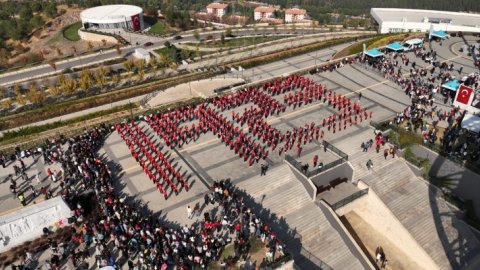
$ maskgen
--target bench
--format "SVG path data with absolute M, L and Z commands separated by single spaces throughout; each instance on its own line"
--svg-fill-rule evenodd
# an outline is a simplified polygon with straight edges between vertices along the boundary
M 319 186 L 317 186 L 317 194 L 322 193 L 322 192 L 330 190 L 331 186 L 330 188 L 330 185 L 325 186 L 321 185 Z
M 333 188 L 338 185 L 344 182 L 346 182 L 349 180 L 346 178 L 337 178 L 331 181 L 330 182 L 331 187 Z

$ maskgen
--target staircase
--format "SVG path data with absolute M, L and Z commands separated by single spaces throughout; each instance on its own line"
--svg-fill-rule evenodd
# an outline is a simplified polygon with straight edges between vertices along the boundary
M 381 148 L 379 153 L 376 153 L 374 146 L 367 152 L 363 152 L 359 151 L 352 155 L 350 155 L 350 160 L 352 167 L 353 165 L 354 171 L 353 182 L 356 182 L 361 179 L 371 174 L 375 174 L 378 171 L 385 167 L 388 167 L 397 162 L 400 159 L 396 156 L 394 159 L 390 154 L 386 160 L 383 155 L 384 149 L 391 146 L 387 144 Z M 367 169 L 366 164 L 369 159 L 373 161 L 373 168 L 369 170 Z
M 439 194 L 438 190 L 415 176 L 402 158 L 396 158 L 394 162 L 386 162 L 379 167 L 374 167 L 375 172 L 367 173 L 361 170 L 357 179 L 361 178 L 374 191 L 417 242 L 441 269 L 458 269 L 463 263 L 463 258 L 470 252 L 480 246 L 479 241 L 468 226 L 457 218 L 457 212 L 450 207 Z M 367 158 L 357 157 L 358 163 L 362 162 Z M 372 159 L 375 165 L 376 160 Z M 386 159 L 394 160 L 390 157 Z
M 287 247 L 293 254 L 297 265 L 302 269 L 312 269 L 311 263 L 301 254 L 301 248 L 317 257 L 334 269 L 370 269 L 370 264 L 366 262 L 359 251 L 340 226 L 342 226 L 335 214 L 330 213 L 318 206 L 312 201 L 302 185 L 297 179 L 287 164 L 283 164 L 268 171 L 266 176 L 258 176 L 236 185 L 252 196 L 257 204 L 261 204 L 262 208 L 267 209 L 268 215 L 266 219 L 270 221 L 282 240 L 286 241 Z M 301 245 L 292 240 L 293 236 L 301 235 Z M 273 221 L 271 212 L 276 215 Z

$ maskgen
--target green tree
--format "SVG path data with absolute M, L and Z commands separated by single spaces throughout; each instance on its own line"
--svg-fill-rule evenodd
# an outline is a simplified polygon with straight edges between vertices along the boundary
M 36 85 L 32 84 L 29 88 L 28 92 L 26 94 L 27 99 L 32 103 L 36 104 L 37 103 L 41 103 L 44 101 L 45 97 L 45 93 L 42 91 L 40 91 Z
M 114 74 L 112 77 L 112 84 L 113 82 L 114 86 L 117 86 L 119 84 L 120 80 L 121 80 L 119 75 L 118 74 Z
M 33 12 L 38 12 L 42 11 L 42 4 L 38 1 L 34 1 L 30 2 L 30 7 Z
M 131 72 L 134 65 L 133 61 L 131 60 L 125 60 L 127 61 L 123 62 L 123 66 L 129 74 Z
M 27 5 L 25 5 L 20 9 L 18 14 L 21 20 L 27 20 L 27 21 L 31 19 L 33 15 L 32 9 Z
M 61 94 L 62 92 L 61 86 L 60 88 L 58 81 L 57 83 L 49 83 L 47 87 L 48 87 L 48 91 L 50 95 L 55 96 L 57 96 Z
M 199 48 L 198 43 L 195 48 L 195 57 L 198 57 L 196 58 L 200 57 L 200 59 L 202 59 L 202 55 Z
M 5 87 L 1 87 L 0 85 L 0 100 L 6 97 L 7 97 L 7 91 Z
M 232 37 L 232 29 L 231 28 L 227 28 L 225 31 L 225 36 L 228 37 Z
M 198 41 L 200 40 L 200 35 L 198 30 L 196 28 L 193 33 L 194 38 Z
M 103 90 L 106 84 L 106 75 L 99 71 L 97 73 L 96 71 L 94 78 L 95 76 L 95 81 L 96 85 L 99 89 Z
M 21 105 L 25 105 L 27 102 L 23 94 L 23 91 L 19 84 L 15 84 L 14 87 L 14 93 L 16 102 Z
M 42 17 L 37 15 L 36 15 L 31 18 L 29 24 L 30 22 L 31 27 L 36 28 L 38 28 L 44 25 L 44 22 Z
M 168 67 L 172 65 L 173 63 L 172 57 L 169 55 L 164 53 L 159 55 L 161 56 L 157 59 L 159 66 L 164 67 Z
M 12 99 L 10 98 L 6 98 L 4 99 L 0 102 L 0 106 L 5 109 L 7 109 L 11 107 L 13 103 Z
M 53 18 L 57 16 L 57 10 L 56 3 L 54 2 L 51 2 L 47 3 L 44 9 L 44 12 L 48 17 Z
M 62 85 L 61 84 L 62 92 L 68 95 L 74 93 L 77 88 L 77 81 L 73 79 L 69 78 L 65 78 L 65 79 Z
M 150 68 L 154 69 L 156 66 L 156 61 L 155 57 L 150 57 L 149 62 L 148 64 Z
M 221 42 L 222 46 L 225 45 L 225 36 L 223 32 L 221 34 Z
M 97 72 L 101 74 L 102 76 L 106 77 L 110 72 L 110 67 L 108 66 L 106 66 L 102 64 L 98 69 Z
M 143 68 L 141 70 L 140 68 L 137 72 L 137 75 L 138 81 L 143 81 L 145 77 L 145 72 Z
M 92 75 L 90 71 L 86 69 L 83 69 L 80 75 L 79 84 L 80 88 L 84 90 L 84 91 L 88 91 L 92 86 Z
M 64 74 L 58 74 L 56 80 L 57 78 L 57 84 L 61 86 L 64 85 L 66 78 Z
M 121 55 L 122 51 L 120 47 L 120 44 L 116 44 L 116 51 L 118 55 Z

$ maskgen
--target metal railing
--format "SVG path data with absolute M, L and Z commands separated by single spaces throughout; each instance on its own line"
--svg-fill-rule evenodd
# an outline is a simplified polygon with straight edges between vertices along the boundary
M 303 174 L 306 176 L 302 167 L 301 162 L 297 161 L 296 159 L 291 156 L 287 154 L 285 154 L 285 160 L 298 170 Z
M 317 168 L 307 172 L 307 176 L 310 177 L 311 177 L 320 173 L 323 171 L 325 171 L 337 166 L 347 161 L 343 158 L 341 158 L 326 164 L 320 168 Z
M 334 146 L 330 143 L 324 140 L 322 143 L 324 147 L 325 147 L 333 152 L 338 155 L 346 161 L 348 161 L 348 155 L 339 149 Z
M 301 255 L 307 260 L 319 267 L 320 269 L 325 270 L 333 270 L 333 268 L 323 261 L 314 255 L 310 252 L 305 249 L 306 248 L 301 247 L 300 252 Z
M 263 270 L 272 270 L 276 269 L 280 267 L 286 263 L 293 260 L 293 257 L 289 254 L 285 254 L 284 256 L 278 259 L 277 260 L 267 264 L 267 265 L 261 268 Z
M 331 207 L 334 211 L 335 210 L 344 206 L 365 195 L 368 194 L 369 189 L 367 188 L 368 189 L 361 190 L 345 198 L 338 202 L 331 205 Z
M 310 170 L 307 169 L 306 171 L 302 164 L 302 163 L 293 157 L 287 154 L 285 154 L 285 160 L 288 162 L 299 171 L 306 177 L 309 178 L 322 172 L 337 166 L 344 163 L 344 162 L 348 161 L 348 155 L 342 151 L 331 144 L 324 140 L 323 142 L 323 146 L 330 150 L 339 156 L 340 156 L 340 158 L 322 166 L 323 167 L 317 168 Z
M 383 132 L 388 130 L 389 129 L 394 129 L 395 127 L 396 126 L 392 124 L 391 125 L 389 120 L 388 120 L 381 123 L 373 121 L 370 121 L 370 125 L 376 129 L 381 131 Z

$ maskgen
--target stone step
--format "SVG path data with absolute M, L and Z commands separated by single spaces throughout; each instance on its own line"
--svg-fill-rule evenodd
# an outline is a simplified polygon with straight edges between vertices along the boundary
M 361 260 L 364 258 L 356 258 L 347 247 L 353 243 L 343 240 L 332 225 L 324 212 L 313 202 L 300 182 L 292 172 L 287 164 L 283 164 L 268 171 L 266 176 L 256 176 L 249 180 L 239 183 L 238 187 L 254 197 L 256 202 L 261 203 L 263 208 L 268 209 L 279 218 L 283 219 L 287 222 L 289 230 L 294 231 L 302 236 L 302 247 L 316 256 L 328 264 L 335 269 L 343 269 L 338 265 L 352 265 L 351 269 L 363 269 Z
M 238 187 L 242 189 L 248 190 L 250 195 L 255 198 L 261 197 L 265 194 L 270 192 L 282 186 L 286 183 L 295 178 L 287 167 L 286 169 L 283 165 L 275 168 L 268 170 L 266 176 L 261 176 L 259 175 L 254 177 L 248 181 L 244 181 L 238 184 Z
M 467 253 L 463 250 L 471 250 L 480 245 L 479 241 L 467 226 L 457 221 L 455 213 L 437 193 L 433 191 L 434 187 L 430 187 L 427 183 L 419 179 L 413 173 L 406 164 L 404 160 L 400 158 L 395 162 L 381 168 L 374 174 L 368 176 L 363 179 L 374 191 L 416 241 L 437 264 L 439 265 L 440 269 L 450 269 L 461 261 L 462 254 Z
M 395 159 L 390 156 L 385 160 L 382 153 L 377 154 L 375 150 L 359 154 L 354 156 L 350 161 L 355 170 L 354 177 L 354 182 L 365 177 L 370 174 L 375 173 L 380 170 L 384 167 L 389 166 L 394 163 L 395 163 L 398 158 L 396 157 Z M 369 159 L 371 159 L 373 163 L 373 169 L 369 170 L 367 169 L 366 164 Z

